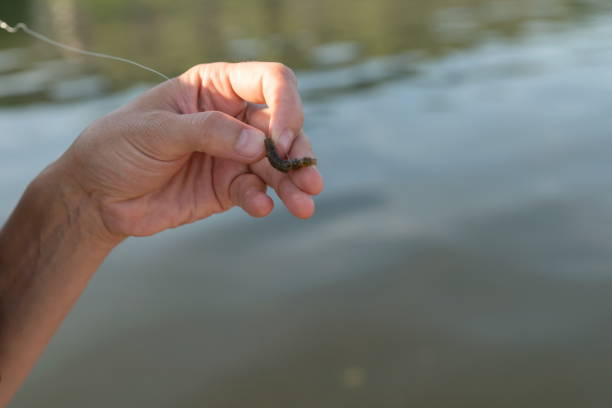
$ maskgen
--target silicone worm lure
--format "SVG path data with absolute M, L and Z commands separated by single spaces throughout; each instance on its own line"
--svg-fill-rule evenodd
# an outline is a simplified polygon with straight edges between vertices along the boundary
M 265 138 L 265 146 L 268 160 L 273 167 L 278 170 L 285 173 L 305 167 L 315 165 L 318 163 L 316 158 L 307 157 L 296 159 L 292 159 L 286 160 L 281 158 L 278 154 L 275 147 L 274 141 L 270 138 Z

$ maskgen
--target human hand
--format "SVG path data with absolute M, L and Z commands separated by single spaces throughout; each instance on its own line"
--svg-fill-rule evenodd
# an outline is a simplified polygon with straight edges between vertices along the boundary
M 323 187 L 322 177 L 315 167 L 308 167 L 286 174 L 272 168 L 265 157 L 264 144 L 265 132 L 273 138 L 281 155 L 287 154 L 291 158 L 313 156 L 309 142 L 302 130 L 303 112 L 295 78 L 291 70 L 278 63 L 249 62 L 236 64 L 218 63 L 195 66 L 179 77 L 166 82 L 147 92 L 128 105 L 93 123 L 55 164 L 94 204 L 105 227 L 112 236 L 118 237 L 150 235 L 166 229 L 195 221 L 240 205 L 251 217 L 267 216 L 273 210 L 273 201 L 266 193 L 268 185 L 272 187 L 292 214 L 301 218 L 308 218 L 314 214 L 313 195 L 320 193 Z

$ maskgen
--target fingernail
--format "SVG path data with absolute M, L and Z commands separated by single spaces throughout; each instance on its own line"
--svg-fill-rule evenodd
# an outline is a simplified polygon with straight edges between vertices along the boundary
M 294 138 L 293 136 L 293 132 L 290 130 L 284 130 L 280 135 L 278 140 L 278 144 L 280 151 L 281 149 L 282 154 L 288 154 L 289 151 Z
M 261 131 L 249 128 L 242 130 L 242 131 L 236 143 L 235 148 L 236 152 L 241 155 L 247 157 L 254 157 L 264 153 L 264 139 L 265 137 Z

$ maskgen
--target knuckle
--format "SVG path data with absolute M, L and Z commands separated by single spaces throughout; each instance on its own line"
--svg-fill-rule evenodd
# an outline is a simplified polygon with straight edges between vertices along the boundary
M 216 62 L 207 64 L 208 67 L 211 68 L 220 70 L 224 70 L 230 65 L 228 62 L 218 61 L 220 62 Z
M 283 79 L 294 84 L 297 84 L 297 78 L 293 70 L 284 64 L 276 62 L 271 64 L 271 71 L 276 75 L 277 75 Z
M 199 123 L 205 130 L 214 126 L 223 120 L 224 116 L 225 116 L 222 112 L 218 111 L 207 111 L 200 115 L 195 115 L 201 117 L 201 123 Z
M 187 79 L 191 78 L 195 76 L 201 71 L 204 66 L 204 64 L 199 64 L 193 66 L 180 75 L 179 78 L 183 79 Z
M 219 111 L 208 111 L 201 114 L 197 114 L 193 117 L 195 121 L 194 126 L 196 129 L 200 129 L 200 133 L 202 136 L 199 142 L 203 150 L 207 151 L 214 148 L 219 142 L 218 137 L 226 120 L 227 115 Z
M 226 62 L 215 62 L 213 63 L 201 64 L 198 71 L 201 78 L 209 80 L 218 78 L 218 77 L 223 75 L 226 71 L 229 64 Z
M 195 80 L 199 78 L 203 79 L 207 78 L 217 72 L 224 70 L 228 63 L 224 62 L 215 62 L 213 63 L 204 63 L 195 65 L 190 68 L 181 75 L 182 78 L 190 80 Z

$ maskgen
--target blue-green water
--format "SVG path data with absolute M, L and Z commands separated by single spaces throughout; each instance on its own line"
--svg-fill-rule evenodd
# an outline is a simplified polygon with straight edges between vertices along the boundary
M 279 59 L 296 67 L 306 105 L 307 128 L 326 179 L 326 191 L 317 199 L 317 215 L 309 221 L 294 220 L 280 207 L 268 219 L 250 220 L 238 210 L 150 238 L 130 240 L 111 255 L 51 344 L 12 406 L 102 407 L 115 406 L 187 407 L 406 407 L 608 407 L 612 402 L 608 379 L 612 366 L 612 187 L 610 182 L 612 142 L 612 14 L 601 3 L 581 1 L 398 1 L 345 3 L 262 1 L 241 9 L 238 2 L 203 1 L 184 25 L 172 25 L 192 2 L 138 2 L 142 9 L 90 0 L 79 4 L 74 38 L 98 50 L 131 56 L 170 73 L 193 59 Z M 153 78 L 128 67 L 70 60 L 73 72 L 49 50 L 24 38 L 0 52 L 0 64 L 21 60 L 0 76 L 0 91 L 17 82 L 11 75 L 46 76 L 39 86 L 3 94 L 0 116 L 0 217 L 6 216 L 29 180 L 68 145 L 85 125 L 144 90 Z M 161 44 L 134 54 L 133 37 L 145 41 L 141 25 L 154 22 L 150 35 Z M 43 22 L 55 3 L 31 2 L 36 21 Z M 200 50 L 188 34 L 209 30 Z M 135 33 L 123 43 L 112 40 L 117 31 Z M 197 17 L 215 21 L 214 28 L 194 26 Z M 173 50 L 185 36 L 187 52 Z

